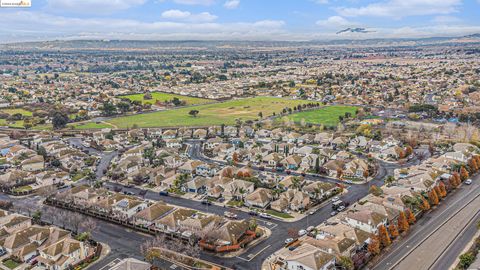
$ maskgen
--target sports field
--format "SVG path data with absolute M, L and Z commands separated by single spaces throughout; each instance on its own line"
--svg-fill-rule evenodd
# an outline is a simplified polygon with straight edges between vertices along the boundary
M 143 105 L 144 104 L 153 104 L 157 102 L 158 101 L 162 102 L 167 101 L 171 101 L 176 96 L 179 100 L 187 102 L 186 103 L 186 105 L 195 105 L 204 104 L 208 103 L 215 102 L 214 100 L 185 96 L 173 94 L 158 92 L 152 92 L 151 95 L 152 95 L 152 99 L 145 100 L 144 98 L 144 94 L 135 94 L 131 95 L 117 96 L 120 98 L 126 98 L 130 100 L 131 101 L 141 101 Z
M 115 118 L 107 121 L 118 128 L 124 128 L 131 127 L 135 124 L 139 127 L 185 126 L 195 126 L 218 125 L 224 124 L 229 125 L 235 124 L 237 118 L 243 121 L 257 119 L 261 111 L 264 117 L 271 116 L 274 112 L 278 114 L 286 107 L 292 108 L 297 105 L 308 103 L 311 101 L 301 100 L 295 100 L 272 97 L 255 97 L 228 101 L 219 103 L 202 105 L 144 114 Z M 196 118 L 188 114 L 192 110 L 198 110 L 199 112 Z
M 322 125 L 327 126 L 336 126 L 339 122 L 339 116 L 344 116 L 347 112 L 351 113 L 353 118 L 356 114 L 357 107 L 347 106 L 330 106 L 314 110 L 301 112 L 293 114 L 287 117 L 295 122 L 301 122 L 302 119 L 304 119 L 306 123 Z

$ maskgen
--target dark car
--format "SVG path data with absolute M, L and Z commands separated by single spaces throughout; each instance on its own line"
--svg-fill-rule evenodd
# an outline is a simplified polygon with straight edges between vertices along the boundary
M 203 200 L 202 199 L 201 204 L 208 205 L 213 205 L 211 204 L 213 203 L 208 200 Z
M 124 191 L 123 193 L 126 195 L 134 195 L 136 194 L 130 191 Z
M 159 194 L 161 196 L 169 196 L 169 192 L 167 191 L 160 191 Z

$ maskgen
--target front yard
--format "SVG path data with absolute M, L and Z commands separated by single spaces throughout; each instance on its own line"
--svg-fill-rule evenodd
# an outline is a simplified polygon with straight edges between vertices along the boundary
M 3 265 L 10 269 L 14 269 L 18 267 L 20 264 L 16 262 L 11 259 L 9 259 L 5 261 L 4 260 Z
M 269 210 L 266 210 L 266 214 L 267 213 L 273 216 L 286 219 L 293 218 L 294 218 L 294 217 L 287 213 L 279 212 L 271 209 L 267 209 Z

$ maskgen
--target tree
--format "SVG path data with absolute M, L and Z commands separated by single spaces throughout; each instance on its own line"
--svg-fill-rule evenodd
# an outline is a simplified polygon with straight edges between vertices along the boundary
M 365 179 L 365 181 L 367 181 L 369 176 L 369 171 L 368 170 L 364 170 L 363 175 L 363 176 Z
M 343 170 L 340 168 L 338 168 L 337 171 L 337 178 L 340 179 L 342 178 L 343 174 Z
M 104 115 L 109 116 L 114 115 L 116 112 L 116 106 L 112 103 L 108 101 L 104 102 L 102 107 L 101 110 L 103 111 Z
M 422 199 L 421 197 L 422 202 L 421 206 L 420 206 L 423 211 L 426 211 L 430 209 L 430 205 L 426 199 L 422 197 Z
M 369 193 L 374 195 L 377 196 L 381 196 L 383 193 L 382 189 L 376 186 L 377 185 L 372 185 L 369 190 Z
M 376 255 L 380 253 L 380 243 L 377 236 L 375 235 L 371 235 L 370 238 L 370 243 L 369 243 L 367 248 L 368 252 L 374 255 Z
M 466 181 L 464 180 L 468 179 L 469 175 L 468 171 L 466 170 L 464 166 L 462 166 L 460 170 L 460 175 L 461 181 Z
M 410 156 L 413 152 L 413 148 L 409 145 L 408 145 L 405 150 L 405 154 L 406 156 Z
M 80 225 L 80 226 L 88 235 L 90 237 L 97 227 L 97 223 L 96 223 L 95 219 L 91 218 L 87 218 L 87 219 L 83 221 Z
M 407 209 L 405 212 L 406 218 L 407 216 L 407 220 L 409 224 L 409 225 L 413 225 L 416 221 L 415 215 L 413 213 L 410 209 Z
M 61 129 L 66 127 L 66 125 L 69 121 L 68 115 L 60 111 L 56 111 L 53 113 L 52 120 L 52 124 L 54 129 Z
M 428 194 L 429 201 L 430 205 L 438 205 L 439 201 L 438 196 L 435 190 L 433 188 Z
M 388 234 L 386 227 L 383 224 L 379 226 L 379 230 L 378 231 L 379 237 L 381 244 L 383 247 L 387 247 L 391 244 L 391 240 L 389 235 Z
M 197 110 L 191 110 L 189 111 L 189 115 L 190 115 L 194 117 L 196 117 L 198 115 L 199 111 Z
M 261 120 L 263 117 L 263 113 L 261 112 L 259 112 L 258 115 L 260 118 Z
M 409 228 L 409 225 L 404 212 L 400 212 L 397 221 L 398 230 L 401 232 L 407 232 Z
M 474 262 L 476 257 L 471 252 L 467 252 L 467 253 L 461 255 L 460 258 L 460 264 L 462 268 L 462 269 L 466 269 Z
M 342 269 L 348 270 L 352 270 L 354 269 L 354 265 L 353 261 L 350 257 L 346 256 L 340 256 L 338 261 L 337 261 L 340 266 L 342 266 Z
M 477 172 L 479 168 L 476 159 L 472 157 L 468 161 L 468 165 L 470 169 L 471 172 L 473 173 Z
M 391 238 L 395 238 L 398 237 L 399 234 L 397 228 L 393 222 L 391 222 L 388 228 L 389 236 L 390 234 Z
M 438 187 L 439 185 L 440 194 L 439 194 L 442 198 L 446 197 L 447 193 L 445 185 L 441 180 L 439 184 Z

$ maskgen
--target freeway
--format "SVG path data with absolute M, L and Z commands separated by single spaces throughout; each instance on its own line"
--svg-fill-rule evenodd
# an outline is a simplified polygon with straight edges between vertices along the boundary
M 424 215 L 417 224 L 412 227 L 407 238 L 396 244 L 376 265 L 373 269 L 447 269 L 453 263 L 465 246 L 471 239 L 476 230 L 476 222 L 480 214 L 478 209 L 480 208 L 480 176 L 476 176 L 472 185 L 463 185 L 453 193 L 452 193 L 434 210 Z

